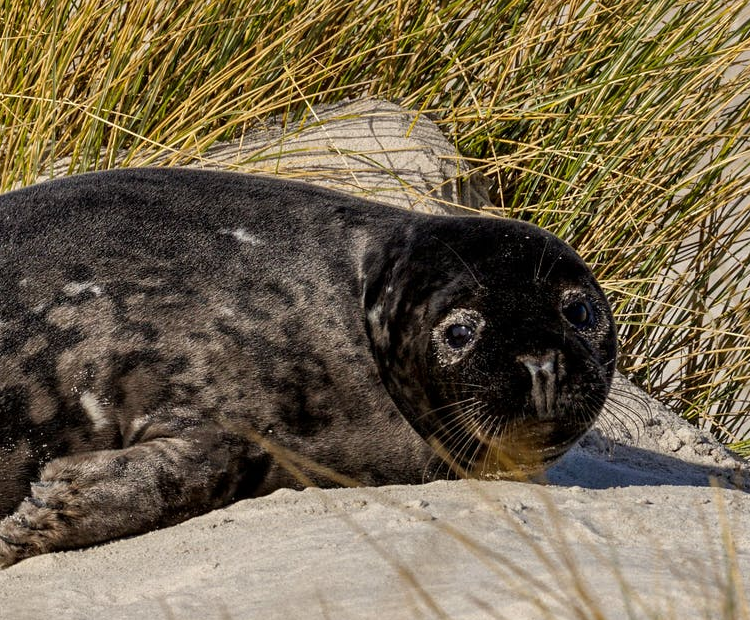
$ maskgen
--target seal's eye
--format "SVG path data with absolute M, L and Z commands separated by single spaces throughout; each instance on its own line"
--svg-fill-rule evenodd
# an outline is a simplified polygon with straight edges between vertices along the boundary
M 566 319 L 577 329 L 583 329 L 593 326 L 595 318 L 594 310 L 590 302 L 586 300 L 576 300 L 564 306 L 563 313 Z
M 452 349 L 459 349 L 464 347 L 471 342 L 474 336 L 474 331 L 472 327 L 462 324 L 453 324 L 448 326 L 445 332 L 445 341 Z
M 480 312 L 474 309 L 466 308 L 454 308 L 448 312 L 446 316 L 431 329 L 431 340 L 440 365 L 446 368 L 465 359 L 474 349 L 481 338 L 485 325 L 485 321 Z

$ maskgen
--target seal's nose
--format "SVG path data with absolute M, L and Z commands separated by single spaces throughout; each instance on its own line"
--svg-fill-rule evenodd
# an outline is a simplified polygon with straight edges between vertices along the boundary
M 559 371 L 560 353 L 554 349 L 538 356 L 530 355 L 517 356 L 517 360 L 525 366 L 530 373 L 532 381 L 531 394 L 531 400 L 539 420 L 549 420 L 555 418 Z

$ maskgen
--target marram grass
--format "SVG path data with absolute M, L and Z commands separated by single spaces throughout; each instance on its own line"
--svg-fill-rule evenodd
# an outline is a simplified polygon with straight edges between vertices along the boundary
M 416 0 L 238 0 L 218 2 L 167 0 L 5 0 L 0 11 L 0 187 L 7 189 L 50 173 L 52 162 L 69 157 L 68 172 L 149 163 L 160 157 L 171 165 L 189 162 L 218 140 L 230 138 L 272 119 L 295 117 L 320 104 L 368 93 L 432 114 L 461 152 L 489 178 L 496 213 L 535 221 L 566 238 L 590 261 L 612 300 L 621 328 L 621 369 L 688 418 L 707 427 L 723 441 L 747 453 L 750 430 L 750 305 L 748 249 L 750 242 L 750 68 L 750 0 L 609 0 L 603 1 L 515 0 Z

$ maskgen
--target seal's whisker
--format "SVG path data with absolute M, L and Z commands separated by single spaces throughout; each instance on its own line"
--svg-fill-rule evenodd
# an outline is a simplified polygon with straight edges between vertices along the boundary
M 477 384 L 478 383 L 460 382 L 453 382 L 452 385 L 455 386 L 468 387 L 475 388 L 481 391 L 486 391 L 489 389 L 487 385 Z
M 457 396 L 462 396 L 468 394 L 480 398 L 486 398 L 490 390 L 486 386 L 482 386 L 475 384 L 470 384 L 453 384 L 451 387 Z
M 580 421 L 583 423 L 587 423 L 596 418 L 601 407 L 601 403 L 597 398 L 587 393 L 583 393 L 580 398 L 573 408 L 574 411 L 581 414 Z
M 474 452 L 468 460 L 468 470 L 474 473 L 476 460 L 482 451 L 488 452 L 488 448 L 491 447 L 491 442 L 484 438 L 488 435 L 492 435 L 485 429 L 494 427 L 495 420 L 489 416 L 485 416 L 485 419 L 481 421 L 480 425 L 473 433 L 475 439 L 479 439 L 475 443 Z
M 540 276 L 543 263 L 544 259 L 544 256 L 548 246 L 548 239 L 545 239 L 544 246 L 543 244 L 541 255 L 536 263 L 534 270 L 533 276 L 534 280 L 540 280 Z
M 464 463 L 465 470 L 471 475 L 474 460 L 478 451 L 481 447 L 481 442 L 476 441 L 476 437 L 471 433 L 464 433 L 464 440 L 461 448 L 456 455 L 456 461 L 459 463 Z M 473 446 L 473 453 L 469 457 L 469 452 Z
M 456 471 L 456 467 L 465 462 L 464 455 L 471 445 L 474 435 L 469 428 L 478 411 L 481 409 L 483 403 L 477 402 L 467 409 L 461 410 L 457 416 L 446 425 L 443 425 L 441 430 L 445 438 L 443 443 L 451 460 L 448 464 L 451 470 Z
M 480 403 L 478 407 L 464 413 L 470 416 L 463 415 L 459 420 L 460 424 L 454 424 L 451 431 L 455 441 L 451 451 L 454 462 L 466 463 L 467 470 L 471 471 L 477 458 L 481 453 L 492 449 L 498 430 L 502 425 L 502 420 L 483 414 L 487 407 L 487 403 Z M 474 446 L 474 452 L 469 456 L 468 451 Z M 463 438 L 463 442 L 459 447 L 458 443 Z
M 449 411 L 455 409 L 462 410 L 463 405 L 474 403 L 478 400 L 474 397 L 470 397 L 462 400 L 449 403 L 445 405 L 428 410 L 414 418 L 414 422 L 421 422 L 431 417 L 436 413 L 440 412 Z
M 646 422 L 637 409 L 629 406 L 624 402 L 618 401 L 615 399 L 608 399 L 604 405 L 603 410 L 609 413 L 615 419 L 623 425 L 624 428 L 628 426 L 621 417 L 626 419 L 634 426 L 637 431 L 646 426 Z
M 442 432 L 449 438 L 455 438 L 457 440 L 470 435 L 469 429 L 477 411 L 477 404 L 471 407 L 463 410 L 446 424 L 441 425 Z
M 498 440 L 498 436 L 503 425 L 501 420 L 498 418 L 493 425 L 494 428 L 489 443 L 490 448 L 486 450 L 482 466 L 482 473 L 486 473 L 490 466 L 490 457 L 497 459 L 497 455 L 493 448 L 499 444 Z
M 613 408 L 627 416 L 633 423 L 638 424 L 645 425 L 647 420 L 639 413 L 644 410 L 650 413 L 651 408 L 646 397 L 637 395 L 630 391 L 617 388 L 610 389 L 610 397 L 604 402 L 604 408 L 612 411 Z M 636 405 L 629 405 L 633 400 Z
M 550 262 L 550 265 L 548 270 L 544 277 L 542 279 L 543 282 L 547 282 L 558 260 L 559 261 L 562 257 L 562 253 L 560 253 L 557 257 Z
M 484 287 L 479 280 L 470 266 L 459 253 L 448 243 L 442 239 L 435 237 L 433 237 L 447 248 L 456 256 L 466 269 L 476 284 L 479 290 L 483 289 Z

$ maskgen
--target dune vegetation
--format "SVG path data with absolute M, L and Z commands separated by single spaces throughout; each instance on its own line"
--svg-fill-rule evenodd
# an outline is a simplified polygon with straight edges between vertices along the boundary
M 0 187 L 6 190 L 51 174 L 52 163 L 66 157 L 68 173 L 121 165 L 184 164 L 201 157 L 208 147 L 272 120 L 298 119 L 319 105 L 362 95 L 378 96 L 431 115 L 459 150 L 489 181 L 493 213 L 535 221 L 567 239 L 594 267 L 620 320 L 621 369 L 637 383 L 735 449 L 750 455 L 750 146 L 750 0 L 296 0 L 229 0 L 221 2 L 186 0 L 5 0 L 0 14 Z

